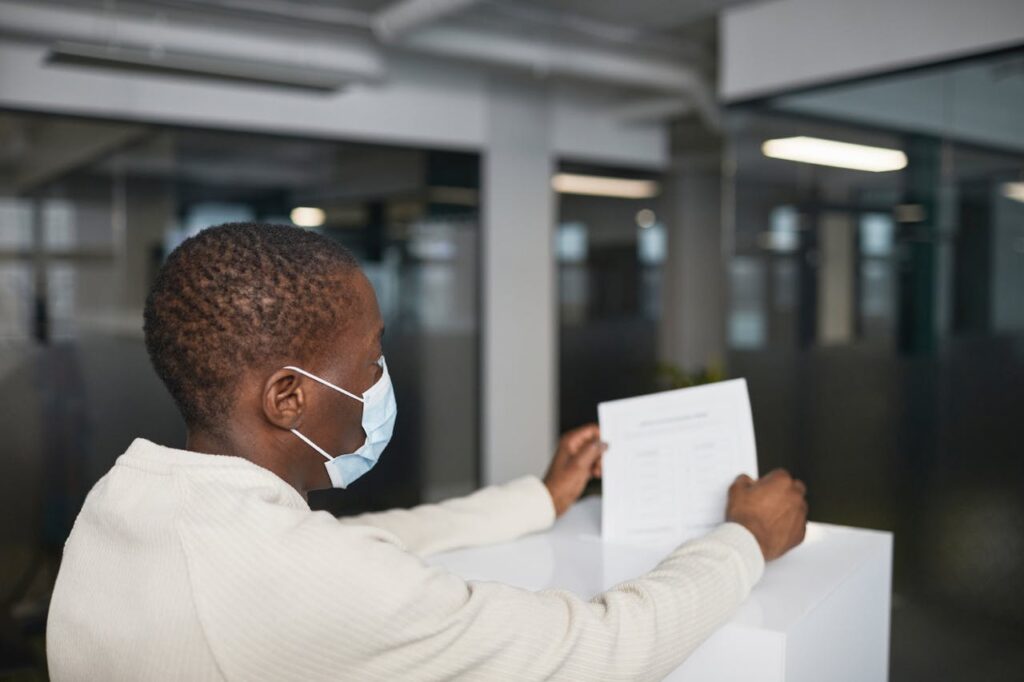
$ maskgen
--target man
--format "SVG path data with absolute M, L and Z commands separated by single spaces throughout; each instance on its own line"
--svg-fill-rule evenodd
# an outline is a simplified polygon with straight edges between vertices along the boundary
M 527 477 L 445 503 L 342 519 L 308 509 L 306 494 L 316 488 L 347 487 L 374 465 L 390 436 L 397 410 L 381 348 L 382 322 L 373 290 L 350 253 L 326 238 L 293 227 L 230 223 L 206 230 L 182 244 L 167 260 L 146 303 L 144 336 L 153 364 L 180 408 L 188 427 L 186 450 L 170 449 L 138 438 L 90 493 L 68 540 L 52 600 L 47 638 L 50 673 L 55 680 L 417 680 L 658 679 L 674 668 L 733 611 L 760 577 L 764 563 L 802 541 L 806 515 L 803 485 L 778 471 L 757 482 L 741 476 L 730 490 L 727 524 L 672 553 L 653 571 L 588 601 L 558 590 L 535 593 L 500 584 L 469 582 L 420 560 L 423 555 L 457 547 L 504 541 L 546 528 L 578 498 L 590 476 L 599 471 L 602 448 L 595 424 L 564 435 L 545 480 Z

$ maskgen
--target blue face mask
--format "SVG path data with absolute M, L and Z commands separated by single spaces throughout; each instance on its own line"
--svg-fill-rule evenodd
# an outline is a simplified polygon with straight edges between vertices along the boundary
M 397 407 L 392 385 L 383 355 L 378 361 L 383 375 L 360 397 L 298 367 L 290 366 L 284 367 L 299 373 L 349 397 L 363 403 L 363 408 L 361 425 L 366 435 L 363 445 L 353 453 L 333 456 L 324 450 L 296 429 L 291 432 L 327 459 L 325 465 L 334 488 L 344 489 L 374 466 L 390 440 L 397 414 Z

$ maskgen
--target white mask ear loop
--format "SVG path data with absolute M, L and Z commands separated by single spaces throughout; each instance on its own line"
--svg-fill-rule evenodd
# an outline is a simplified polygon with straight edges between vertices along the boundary
M 289 430 L 330 462 L 336 458 L 330 455 L 315 443 L 296 429 L 293 428 Z
M 364 398 L 355 395 L 313 374 L 295 366 L 285 366 L 284 369 L 289 369 L 297 372 L 311 379 L 361 402 L 365 403 Z M 324 457 L 328 461 L 332 461 L 336 459 L 319 446 L 296 429 L 292 428 L 291 432 Z
M 289 369 L 297 372 L 328 387 L 344 394 L 360 402 L 365 402 L 364 398 L 356 395 L 342 388 L 337 386 L 330 382 L 300 368 L 293 366 L 285 366 L 284 369 Z

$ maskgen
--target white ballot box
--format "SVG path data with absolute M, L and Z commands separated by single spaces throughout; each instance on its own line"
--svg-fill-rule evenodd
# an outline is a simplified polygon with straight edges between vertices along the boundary
M 811 523 L 804 543 L 780 559 L 767 564 L 764 577 L 738 611 L 666 679 L 699 682 L 731 681 L 772 682 L 874 682 L 888 679 L 888 661 L 892 538 L 891 533 Z M 496 546 L 453 551 L 430 558 L 430 563 L 442 566 L 468 579 L 498 581 L 532 590 L 560 587 L 587 599 L 626 579 L 636 577 L 654 567 L 667 553 L 660 549 L 603 542 L 600 533 L 600 499 L 588 498 L 577 504 L 548 531 Z

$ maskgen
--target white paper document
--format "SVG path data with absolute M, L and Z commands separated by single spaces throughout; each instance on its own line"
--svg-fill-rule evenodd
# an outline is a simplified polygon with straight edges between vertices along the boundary
M 728 489 L 738 474 L 758 475 L 754 431 L 746 381 L 738 379 L 598 404 L 601 437 L 609 446 L 603 457 L 602 512 L 602 537 L 609 541 L 670 546 L 701 535 L 724 521 Z

